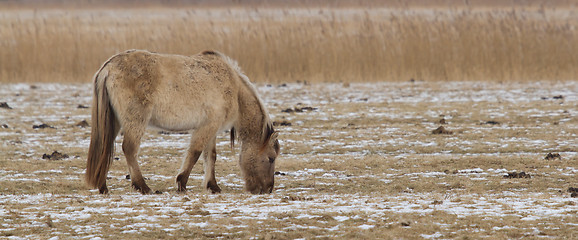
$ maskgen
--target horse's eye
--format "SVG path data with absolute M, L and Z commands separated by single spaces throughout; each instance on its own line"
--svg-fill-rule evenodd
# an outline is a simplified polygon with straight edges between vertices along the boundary
M 269 157 L 269 162 L 272 163 L 275 161 L 275 157 Z

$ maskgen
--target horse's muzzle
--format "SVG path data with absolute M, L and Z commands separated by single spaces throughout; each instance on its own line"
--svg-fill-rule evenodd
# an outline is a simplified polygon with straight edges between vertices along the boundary
M 253 194 L 268 194 L 272 193 L 272 192 L 274 188 L 274 184 L 270 184 L 269 186 L 262 186 L 254 188 L 249 191 L 250 192 Z

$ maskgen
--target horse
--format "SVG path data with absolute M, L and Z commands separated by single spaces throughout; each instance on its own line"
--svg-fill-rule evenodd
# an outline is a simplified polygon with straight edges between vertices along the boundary
M 215 179 L 216 137 L 218 133 L 230 130 L 231 147 L 234 147 L 235 139 L 240 140 L 239 164 L 245 184 L 244 190 L 254 194 L 272 193 L 274 186 L 274 175 L 275 161 L 280 153 L 278 134 L 274 129 L 268 113 L 254 86 L 243 72 L 236 61 L 217 51 L 204 51 L 192 56 L 154 53 L 144 50 L 129 50 L 115 55 L 104 62 L 93 78 L 92 126 L 85 178 L 87 184 L 91 189 L 98 188 L 101 194 L 107 194 L 106 178 L 113 159 L 115 140 L 121 129 L 123 134 L 122 150 L 126 158 L 133 188 L 145 195 L 151 193 L 151 189 L 146 184 L 137 161 L 141 140 L 148 127 L 169 131 L 186 131 L 191 133 L 190 144 L 183 160 L 181 168 L 176 178 L 177 192 L 184 192 L 192 169 L 199 158 L 204 157 L 204 174 L 203 187 L 208 191 L 214 193 L 222 192 Z

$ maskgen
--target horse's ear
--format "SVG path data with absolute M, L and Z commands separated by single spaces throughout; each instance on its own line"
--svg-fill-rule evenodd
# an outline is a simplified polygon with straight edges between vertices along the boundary
M 271 136 L 269 140 L 270 141 L 269 144 L 272 144 L 274 148 L 276 153 L 279 154 L 280 150 L 280 147 L 278 139 L 278 132 L 274 132 Z
M 274 143 L 277 139 L 278 137 L 278 132 L 274 131 L 276 132 L 273 132 L 269 138 L 270 143 Z

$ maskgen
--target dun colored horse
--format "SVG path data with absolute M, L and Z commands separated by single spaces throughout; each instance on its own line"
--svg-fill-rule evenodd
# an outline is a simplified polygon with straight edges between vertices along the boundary
M 178 192 L 184 192 L 192 169 L 200 156 L 204 158 L 204 178 L 203 187 L 214 193 L 222 191 L 215 180 L 216 136 L 219 132 L 231 129 L 231 146 L 233 146 L 237 134 L 241 144 L 239 163 L 245 183 L 245 190 L 254 194 L 271 193 L 274 186 L 274 172 L 275 160 L 280 151 L 277 135 L 263 103 L 252 84 L 234 60 L 218 52 L 206 51 L 193 56 L 187 56 L 160 54 L 139 50 L 130 50 L 113 56 L 104 63 L 94 76 L 94 84 L 91 139 L 88 153 L 86 181 L 91 188 L 98 188 L 101 193 L 108 193 L 106 182 L 107 174 L 113 158 L 115 138 L 122 129 L 124 135 L 122 146 L 129 170 L 133 187 L 144 194 L 151 192 L 142 175 L 137 161 L 140 144 L 146 128 L 151 127 L 171 131 L 188 131 L 192 133 L 190 144 L 180 171 L 176 178 Z

